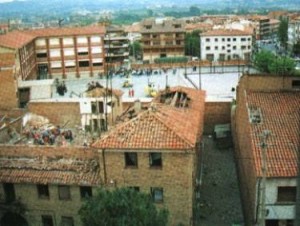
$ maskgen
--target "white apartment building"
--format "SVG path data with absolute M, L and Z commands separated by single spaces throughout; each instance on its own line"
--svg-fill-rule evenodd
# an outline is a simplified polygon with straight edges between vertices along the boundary
M 298 18 L 289 22 L 288 29 L 288 46 L 291 50 L 293 48 L 294 44 L 295 44 L 300 41 L 300 17 L 298 17 Z
M 201 59 L 204 60 L 215 61 L 220 61 L 237 59 L 246 60 L 250 59 L 250 57 L 252 50 L 252 43 L 253 39 L 252 36 L 252 32 L 248 31 L 236 30 L 225 30 L 214 30 L 202 33 L 200 37 L 201 41 Z

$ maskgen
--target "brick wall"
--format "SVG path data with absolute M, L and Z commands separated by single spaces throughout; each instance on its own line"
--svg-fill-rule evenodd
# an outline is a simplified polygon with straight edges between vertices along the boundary
M 59 125 L 61 126 L 67 123 L 66 127 L 72 127 L 74 128 L 76 126 L 81 125 L 81 119 L 79 102 L 29 102 L 28 106 L 29 112 L 43 116 L 49 119 L 51 123 L 55 125 Z
M 226 124 L 231 122 L 231 102 L 205 102 L 204 124 L 204 134 L 213 134 L 214 130 L 214 126 L 218 124 Z
M 138 162 L 138 168 L 126 168 L 125 165 L 124 151 L 120 151 L 104 150 L 105 164 L 101 164 L 106 170 L 100 169 L 106 172 L 106 180 L 109 186 L 111 180 L 115 182 L 115 186 L 119 187 L 138 186 L 141 192 L 150 193 L 150 187 L 163 187 L 164 202 L 156 205 L 160 207 L 166 206 L 170 213 L 169 217 L 171 225 L 177 226 L 180 222 L 188 226 L 192 216 L 193 182 L 192 178 L 195 172 L 193 166 L 195 156 L 194 152 L 184 151 L 182 150 L 177 152 L 163 151 L 162 158 L 162 168 L 158 169 L 149 168 L 149 152 L 146 150 L 143 151 L 137 150 Z
M 18 106 L 17 92 L 16 83 L 14 78 L 13 71 L 12 71 L 6 70 L 8 71 L 0 71 L 0 110 L 9 110 L 13 108 L 17 108 Z

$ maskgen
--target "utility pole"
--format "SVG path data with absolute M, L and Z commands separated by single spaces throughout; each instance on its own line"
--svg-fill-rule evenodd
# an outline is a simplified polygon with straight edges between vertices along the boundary
M 266 186 L 267 166 L 267 157 L 266 150 L 268 146 L 267 141 L 268 138 L 270 134 L 270 131 L 268 130 L 264 130 L 260 136 L 261 137 L 261 141 L 260 146 L 262 149 L 262 162 L 261 160 L 262 165 L 261 170 L 262 168 L 262 177 L 259 191 L 260 196 L 259 205 L 259 214 L 258 225 L 261 226 L 265 226 L 266 206 L 266 202 L 265 204 L 266 198 Z

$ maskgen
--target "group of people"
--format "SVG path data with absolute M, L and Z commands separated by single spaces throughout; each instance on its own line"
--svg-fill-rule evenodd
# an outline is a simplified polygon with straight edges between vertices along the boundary
M 87 91 L 89 91 L 95 88 L 104 88 L 98 81 L 94 82 L 96 81 L 92 81 L 87 84 L 88 88 L 87 86 Z
M 129 97 L 134 97 L 134 89 L 129 89 L 128 94 Z

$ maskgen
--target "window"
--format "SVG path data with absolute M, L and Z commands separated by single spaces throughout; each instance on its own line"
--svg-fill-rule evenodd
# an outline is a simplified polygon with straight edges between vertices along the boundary
M 72 217 L 70 217 L 62 216 L 61 221 L 61 226 L 74 226 L 74 221 Z
M 233 38 L 233 41 L 236 41 L 236 38 Z
M 246 38 L 241 38 L 241 41 L 246 41 Z
M 79 67 L 88 67 L 89 65 L 89 61 L 79 61 Z
M 244 50 L 246 49 L 246 46 L 241 46 L 241 49 Z
M 49 192 L 48 185 L 37 185 L 38 197 L 41 199 L 49 199 Z
M 4 183 L 3 186 L 4 191 L 5 195 L 5 201 L 8 202 L 12 202 L 16 200 L 15 190 L 14 188 L 14 184 L 10 183 Z
M 210 39 L 208 38 L 206 38 L 206 42 L 210 42 Z
M 128 167 L 136 167 L 138 166 L 137 157 L 137 153 L 133 152 L 133 153 L 126 152 L 125 154 L 124 152 L 125 158 L 125 166 Z
M 225 50 L 225 46 L 222 46 L 222 50 Z
M 215 50 L 218 50 L 218 46 L 215 46 Z
M 80 190 L 81 198 L 85 198 L 92 197 L 92 187 L 88 186 L 80 186 Z
M 175 24 L 174 27 L 177 28 L 181 28 L 181 24 Z
M 60 201 L 61 200 L 70 200 L 71 198 L 70 191 L 70 187 L 68 186 L 60 185 L 62 186 L 58 186 L 58 192 Z
M 162 158 L 161 153 L 150 153 L 149 155 L 149 159 L 150 167 L 161 167 L 162 165 Z
M 210 50 L 210 47 L 208 46 L 207 45 L 206 50 Z
M 296 187 L 287 186 L 285 187 L 278 187 L 277 194 L 277 202 L 296 202 Z
M 222 41 L 225 42 L 225 38 L 222 38 Z
M 151 187 L 151 195 L 153 202 L 158 202 L 156 203 L 163 202 L 163 188 L 153 187 Z
M 293 80 L 292 83 L 292 88 L 296 88 L 297 89 L 298 88 L 299 90 L 300 86 L 300 80 Z
M 228 40 L 230 43 L 231 39 L 232 38 L 227 38 L 227 42 Z
M 236 50 L 237 49 L 236 46 L 233 46 L 233 50 Z
M 177 40 L 176 43 L 176 45 L 181 45 L 181 41 Z
M 52 216 L 48 215 L 42 215 L 42 226 L 53 226 L 54 225 L 53 222 Z
M 215 38 L 215 42 L 218 42 L 218 38 Z
M 37 58 L 46 58 L 47 57 L 47 53 L 38 53 L 36 54 Z
M 104 111 L 103 102 L 99 102 L 101 101 L 97 102 L 91 102 L 91 109 L 93 114 L 104 113 Z M 98 102 L 98 106 L 97 104 Z

